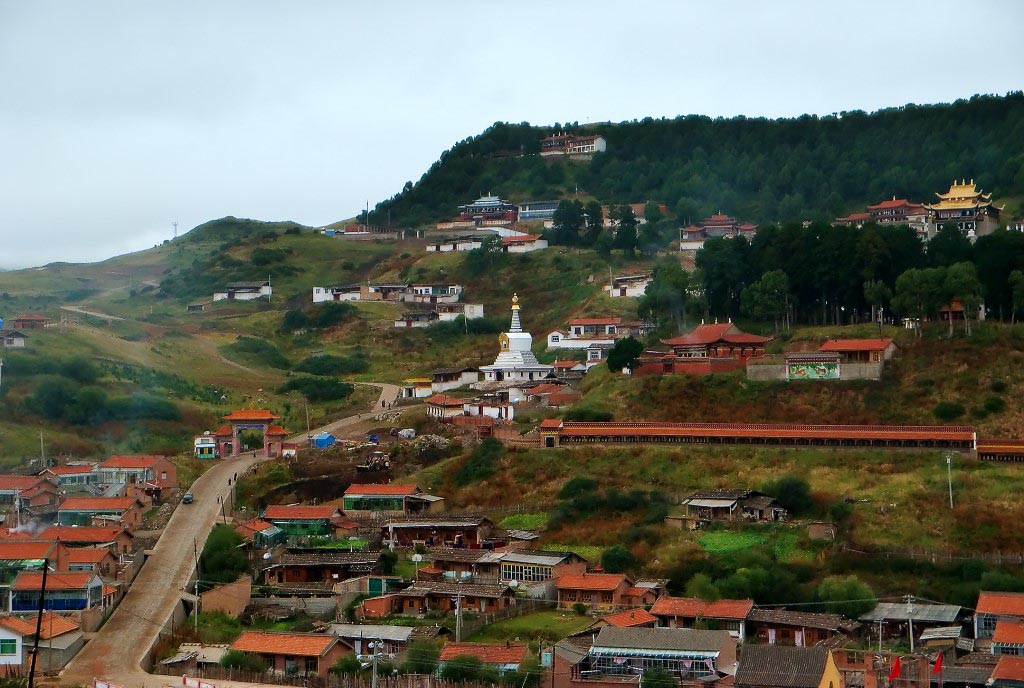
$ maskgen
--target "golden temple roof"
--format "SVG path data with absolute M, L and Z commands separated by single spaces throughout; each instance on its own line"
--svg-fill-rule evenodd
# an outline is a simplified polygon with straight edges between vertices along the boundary
M 991 193 L 987 194 L 978 189 L 973 179 L 968 182 L 964 180 L 953 181 L 948 192 L 935 194 L 940 199 L 937 203 L 925 204 L 925 209 L 934 210 L 986 207 L 991 205 Z

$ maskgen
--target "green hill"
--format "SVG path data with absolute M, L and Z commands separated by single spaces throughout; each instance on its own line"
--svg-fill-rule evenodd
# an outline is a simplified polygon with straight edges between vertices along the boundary
M 518 202 L 583 196 L 609 203 L 639 202 L 652 199 L 665 203 L 680 218 L 697 219 L 719 210 L 757 224 L 809 218 L 830 219 L 894 195 L 926 202 L 948 187 L 951 179 L 973 178 L 998 200 L 1024 193 L 1024 92 L 1004 96 L 978 96 L 950 104 L 902 106 L 873 112 L 853 111 L 822 117 L 808 115 L 791 119 L 683 117 L 585 125 L 570 123 L 548 127 L 500 123 L 451 147 L 416 183 L 407 182 L 403 190 L 371 211 L 370 222 L 415 226 L 450 218 L 458 205 L 489 191 Z M 607 139 L 607 150 L 588 164 L 536 156 L 540 139 L 558 130 L 579 133 L 599 133 Z

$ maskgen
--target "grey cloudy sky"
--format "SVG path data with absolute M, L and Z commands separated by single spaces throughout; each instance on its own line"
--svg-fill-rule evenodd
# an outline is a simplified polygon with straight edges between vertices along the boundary
M 1019 44 L 1024 2 L 762 1 L 652 2 L 441 2 L 192 2 L 0 0 L 0 267 L 22 267 L 58 260 L 89 261 L 147 247 L 170 237 L 172 220 L 183 230 L 222 215 L 322 224 L 354 215 L 368 199 L 372 205 L 418 177 L 450 145 L 499 121 L 604 121 L 685 114 L 786 116 L 949 100 L 1023 88 L 1024 57 Z

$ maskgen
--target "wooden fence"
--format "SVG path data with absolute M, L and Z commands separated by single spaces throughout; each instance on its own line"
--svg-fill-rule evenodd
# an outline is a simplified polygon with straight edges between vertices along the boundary
M 884 549 L 880 548 L 862 549 L 851 547 L 844 544 L 841 551 L 853 554 L 890 559 L 905 559 L 927 561 L 934 563 L 949 563 L 961 561 L 982 561 L 998 565 L 1024 565 L 1024 553 L 995 551 L 996 552 L 962 552 L 958 553 L 911 549 Z
M 514 618 L 545 609 L 553 609 L 556 605 L 556 601 L 549 600 L 517 599 L 516 604 L 492 613 L 477 614 L 472 618 L 463 620 L 462 627 L 462 635 L 463 639 L 467 638 L 488 625 L 505 619 Z

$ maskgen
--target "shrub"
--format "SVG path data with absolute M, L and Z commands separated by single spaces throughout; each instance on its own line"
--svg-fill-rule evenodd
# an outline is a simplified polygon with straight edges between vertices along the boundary
M 943 401 L 937 404 L 933 410 L 933 414 L 939 421 L 952 421 L 964 415 L 965 409 L 963 405 L 957 402 Z
M 565 483 L 558 494 L 559 499 L 571 499 L 581 494 L 595 491 L 598 484 L 595 479 L 585 476 L 575 476 Z
M 220 659 L 220 665 L 226 668 L 239 669 L 245 671 L 256 673 L 263 673 L 267 671 L 268 667 L 265 661 L 257 655 L 234 650 L 230 650 Z
M 429 638 L 417 638 L 409 642 L 406 658 L 400 669 L 401 673 L 422 674 L 431 674 L 435 672 L 440 653 L 438 643 Z
M 354 675 L 360 673 L 362 670 L 361 662 L 357 659 L 355 655 L 344 655 L 330 668 L 330 672 L 339 675 Z
M 986 411 L 990 413 L 998 413 L 1004 410 L 1007 402 L 1001 397 L 992 395 L 986 398 L 983 406 Z
M 840 501 L 832 504 L 829 508 L 829 516 L 832 521 L 839 523 L 848 519 L 853 514 L 853 505 L 844 501 Z
M 347 357 L 332 355 L 311 356 L 304 359 L 295 367 L 295 371 L 318 375 L 339 375 L 359 373 L 365 372 L 370 366 L 361 352 L 360 352 Z
M 310 326 L 317 328 L 328 328 L 346 321 L 355 316 L 356 308 L 347 302 L 330 302 L 315 306 L 310 317 Z
M 277 389 L 278 393 L 285 393 L 291 391 L 298 391 L 307 399 L 312 402 L 333 401 L 346 398 L 352 394 L 354 388 L 352 384 L 332 379 L 316 378 L 303 376 L 293 378 Z
M 281 328 L 282 332 L 291 332 L 296 330 L 303 329 L 309 326 L 309 317 L 300 309 L 289 309 L 283 317 Z
M 826 611 L 855 619 L 866 613 L 875 607 L 876 602 L 874 594 L 868 585 L 855 576 L 828 576 L 819 585 L 817 592 L 819 600 L 824 602 Z
M 613 415 L 611 412 L 585 408 L 575 408 L 567 410 L 563 418 L 568 421 L 589 422 L 607 422 L 613 420 Z
M 505 448 L 498 440 L 489 437 L 483 440 L 457 470 L 454 475 L 454 480 L 457 485 L 464 486 L 490 477 L 497 469 L 498 463 L 505 454 Z
M 607 356 L 607 365 L 612 372 L 619 372 L 624 368 L 632 368 L 637 359 L 643 352 L 643 344 L 638 340 L 633 337 L 627 337 L 617 341 Z
M 482 662 L 479 658 L 468 655 L 460 655 L 446 662 L 441 672 L 441 678 L 448 681 L 459 682 L 478 681 L 483 673 L 484 666 Z
M 224 347 L 225 351 L 253 359 L 262 364 L 279 369 L 287 369 L 290 365 L 288 360 L 273 343 L 261 338 L 244 336 L 239 336 L 235 342 Z
M 573 612 L 580 616 L 584 616 L 587 614 L 588 610 L 587 606 L 581 602 L 577 602 L 572 605 Z
M 243 538 L 230 526 L 223 524 L 216 524 L 210 534 L 204 546 L 200 559 L 203 582 L 212 583 L 230 583 L 238 579 L 241 574 L 248 572 L 249 564 L 246 554 L 240 547 L 244 542 Z
M 774 497 L 777 502 L 793 515 L 799 514 L 808 511 L 813 504 L 810 493 L 810 488 L 808 482 L 800 476 L 791 474 L 782 477 L 765 485 L 762 489 L 765 493 Z
M 634 566 L 636 562 L 635 558 L 629 549 L 620 544 L 617 544 L 610 547 L 603 552 L 601 558 L 601 566 L 606 572 L 613 573 L 622 573 Z
M 1007 388 L 1007 383 L 1001 380 L 995 380 L 990 385 L 990 390 L 995 393 L 999 394 L 1005 392 Z

